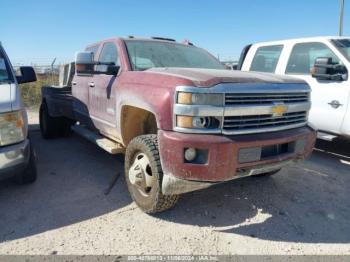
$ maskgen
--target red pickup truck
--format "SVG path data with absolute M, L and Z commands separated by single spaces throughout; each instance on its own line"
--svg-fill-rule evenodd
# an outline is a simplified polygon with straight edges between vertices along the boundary
M 222 64 L 208 52 L 189 43 L 181 44 L 170 39 L 160 38 L 138 38 L 130 37 L 105 40 L 88 46 L 85 51 L 76 54 L 75 73 L 70 84 L 58 87 L 43 87 L 40 111 L 40 125 L 42 134 L 46 139 L 68 134 L 70 129 L 87 138 L 112 154 L 125 153 L 125 175 L 129 191 L 133 199 L 144 212 L 150 213 L 162 211 L 171 207 L 176 203 L 180 194 L 208 187 L 214 184 L 245 176 L 256 175 L 270 175 L 277 172 L 284 166 L 298 159 L 303 159 L 311 153 L 315 142 L 316 132 L 306 124 L 310 105 L 310 88 L 305 82 L 296 79 L 268 74 L 233 71 L 225 70 Z

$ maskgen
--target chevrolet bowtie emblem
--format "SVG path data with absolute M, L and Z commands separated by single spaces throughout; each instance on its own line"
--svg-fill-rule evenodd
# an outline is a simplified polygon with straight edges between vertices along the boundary
M 286 114 L 287 108 L 284 104 L 275 104 L 272 108 L 272 110 L 273 116 L 278 117 L 282 116 L 285 112 Z

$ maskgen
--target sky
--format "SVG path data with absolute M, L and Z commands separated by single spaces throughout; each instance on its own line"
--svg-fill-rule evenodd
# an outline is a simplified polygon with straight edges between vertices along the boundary
M 242 49 L 247 44 L 257 42 L 311 36 L 338 35 L 339 11 L 339 0 L 211 0 L 77 0 L 0 0 L 0 40 L 5 48 L 13 64 L 50 64 L 53 59 L 57 57 L 57 63 L 73 61 L 75 52 L 83 50 L 86 45 L 111 37 L 134 35 L 139 36 L 156 36 L 169 37 L 181 41 L 188 39 L 196 45 L 204 48 L 222 59 L 237 60 Z M 345 0 L 344 35 L 350 35 L 350 0 Z

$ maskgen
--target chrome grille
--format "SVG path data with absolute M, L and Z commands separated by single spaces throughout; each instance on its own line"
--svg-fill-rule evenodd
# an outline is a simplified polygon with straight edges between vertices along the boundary
M 188 133 L 233 135 L 272 132 L 291 129 L 306 126 L 309 111 L 311 106 L 310 97 L 310 89 L 307 84 L 297 83 L 293 84 L 277 83 L 266 84 L 258 83 L 222 83 L 209 88 L 200 88 L 188 86 L 176 86 L 176 92 L 196 93 L 205 94 L 222 94 L 222 104 L 213 104 L 209 103 L 199 104 L 179 104 L 176 99 L 177 95 L 175 97 L 175 103 L 173 111 L 175 121 L 177 116 L 182 116 L 214 118 L 220 122 L 220 126 L 214 129 L 206 128 L 180 128 L 174 120 L 174 130 L 178 132 Z
M 253 93 L 235 94 L 229 93 L 225 95 L 225 105 L 232 105 L 253 104 L 268 104 L 276 102 L 282 102 L 286 104 L 290 103 L 307 102 L 309 99 L 309 92 L 300 92 L 298 93 L 270 93 L 272 94 L 266 93 Z
M 226 111 L 234 112 L 232 109 L 237 108 L 238 112 L 245 111 L 245 114 L 239 115 L 231 113 L 224 116 L 223 127 L 223 132 L 227 134 L 240 134 L 282 130 L 305 125 L 307 123 L 308 109 L 303 105 L 309 105 L 309 92 L 277 92 L 271 93 L 265 92 L 267 93 L 225 93 L 225 106 L 231 109 Z M 277 104 L 281 104 L 287 106 L 287 112 L 279 116 L 274 115 L 270 110 Z M 290 108 L 300 105 L 300 110 L 293 110 Z M 262 110 L 262 108 L 267 109 L 268 110 Z
M 285 126 L 286 127 L 293 125 L 304 124 L 307 120 L 307 111 L 300 112 L 286 113 L 283 116 L 275 117 L 269 114 L 267 115 L 260 115 L 238 116 L 226 116 L 224 119 L 224 125 L 223 127 L 225 131 L 249 131 L 258 129 L 271 128 L 276 128 Z

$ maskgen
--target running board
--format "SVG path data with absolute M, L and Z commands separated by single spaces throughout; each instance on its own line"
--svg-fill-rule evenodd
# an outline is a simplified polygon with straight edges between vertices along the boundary
M 101 148 L 111 154 L 115 154 L 124 153 L 125 151 L 124 147 L 120 144 L 98 134 L 88 129 L 81 125 L 73 125 L 71 129 L 76 133 L 81 136 L 100 147 Z
M 317 138 L 320 139 L 328 141 L 333 141 L 336 137 L 337 139 L 337 136 L 329 134 L 328 133 L 318 132 L 317 134 Z

